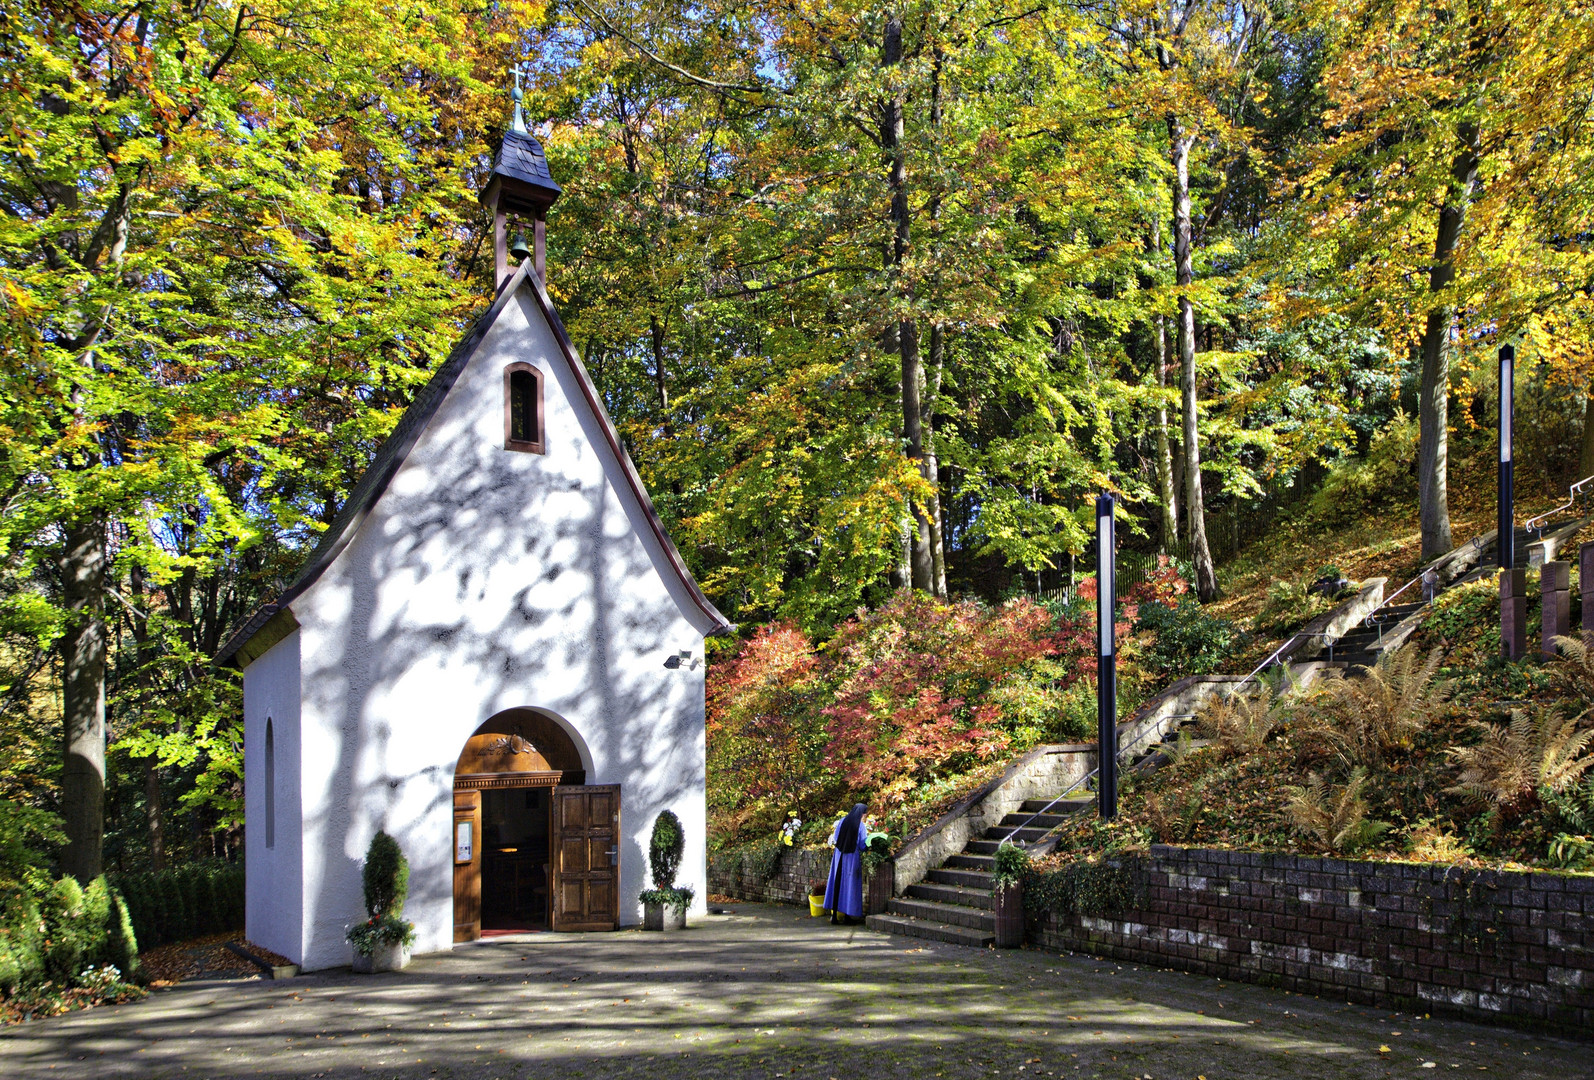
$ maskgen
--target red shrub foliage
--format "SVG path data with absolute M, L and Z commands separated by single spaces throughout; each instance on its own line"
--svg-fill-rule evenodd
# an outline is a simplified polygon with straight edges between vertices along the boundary
M 743 644 L 734 659 L 713 664 L 707 677 L 711 826 L 721 840 L 771 836 L 791 812 L 817 827 L 833 811 L 860 797 L 888 819 L 907 804 L 946 787 L 954 778 L 1041 741 L 1065 741 L 1085 731 L 1081 707 L 1094 708 L 1092 695 L 1070 692 L 1079 679 L 1095 680 L 1094 620 L 1058 614 L 1026 598 L 993 608 L 970 601 L 949 604 L 903 592 L 875 611 L 861 610 L 820 647 L 791 623 L 765 627 Z M 1147 599 L 1174 585 L 1160 581 L 1136 587 Z

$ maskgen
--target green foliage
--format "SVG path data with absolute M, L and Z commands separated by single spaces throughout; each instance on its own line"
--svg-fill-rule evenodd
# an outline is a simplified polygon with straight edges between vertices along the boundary
M 1030 873 L 1031 863 L 1028 853 L 1023 849 L 1005 840 L 998 848 L 993 858 L 992 890 L 997 891 L 1024 882 Z
M 866 844 L 860 852 L 860 870 L 865 881 L 871 880 L 876 872 L 890 866 L 893 862 L 892 837 L 882 833 L 871 833 Z
M 695 895 L 694 890 L 689 887 L 671 887 L 646 888 L 639 895 L 639 899 L 646 904 L 657 904 L 674 911 L 683 912 L 688 909 Z
M 1298 629 L 1313 618 L 1334 607 L 1334 601 L 1311 588 L 1311 582 L 1281 580 L 1270 583 L 1263 603 L 1254 620 L 1255 632 L 1276 638 L 1281 638 Z
M 1408 497 L 1415 488 L 1418 430 L 1417 418 L 1398 411 L 1388 424 L 1372 435 L 1367 453 L 1363 457 L 1349 459 L 1335 466 L 1312 497 L 1308 511 L 1317 520 L 1327 524 L 1349 521 L 1384 508 L 1393 500 Z
M 60 828 L 60 818 L 54 814 L 6 799 L 0 799 L 0 887 L 16 885 L 25 880 L 31 871 L 44 868 L 49 862 L 47 852 L 66 840 Z
M 684 830 L 678 817 L 673 811 L 665 809 L 657 816 L 650 836 L 649 853 L 649 863 L 655 890 L 671 890 L 684 852 Z
M 346 938 L 360 956 L 371 956 L 378 945 L 412 945 L 416 936 L 413 923 L 403 919 L 396 913 L 386 912 L 380 915 L 374 915 L 364 922 L 358 924 L 347 931 Z
M 378 830 L 369 843 L 362 873 L 364 900 L 368 915 L 374 919 L 388 917 L 399 918 L 402 914 L 408 891 L 410 871 L 409 865 L 396 841 L 384 831 Z
M 1033 914 L 1083 915 L 1088 916 L 1110 915 L 1133 909 L 1145 903 L 1146 886 L 1144 870 L 1135 859 L 1127 858 L 1079 859 L 1067 862 L 1053 871 L 1030 876 L 1025 882 L 1024 901 L 1026 910 Z
M 1228 659 L 1245 641 L 1246 635 L 1230 621 L 1209 611 L 1194 596 L 1184 595 L 1173 607 L 1160 601 L 1140 605 L 1134 629 L 1148 631 L 1155 635 L 1143 658 L 1144 664 L 1180 677 L 1211 672 Z
M 108 980 L 119 984 L 122 977 L 136 972 L 138 945 L 122 898 L 105 877 L 97 877 L 85 888 L 69 876 L 54 880 L 35 870 L 20 883 L 0 888 L 0 996 L 14 997 L 53 983 L 57 988 L 93 987 Z
M 238 930 L 244 925 L 244 867 L 222 862 L 204 862 L 169 870 L 119 875 L 112 882 L 114 894 L 122 898 L 121 908 L 130 924 L 133 938 L 145 948 L 211 933 Z M 117 965 L 125 974 L 132 969 Z

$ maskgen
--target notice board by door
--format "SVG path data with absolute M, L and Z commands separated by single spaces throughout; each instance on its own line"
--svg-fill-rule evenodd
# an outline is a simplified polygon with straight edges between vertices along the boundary
M 613 930 L 618 926 L 619 882 L 620 785 L 560 785 L 552 791 L 552 929 L 560 931 Z
M 454 869 L 454 942 L 474 941 L 481 935 L 481 792 L 477 790 L 456 790 L 454 794 L 454 824 L 453 847 Z

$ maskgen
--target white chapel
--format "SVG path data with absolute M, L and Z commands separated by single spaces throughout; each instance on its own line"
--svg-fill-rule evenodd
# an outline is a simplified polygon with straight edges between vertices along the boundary
M 242 669 L 245 708 L 247 936 L 312 971 L 351 962 L 344 931 L 364 917 L 360 868 L 368 843 L 379 828 L 396 838 L 412 866 L 406 916 L 417 925 L 417 954 L 494 934 L 534 930 L 598 930 L 638 923 L 652 820 L 665 808 L 681 817 L 688 843 L 679 881 L 706 897 L 704 638 L 734 630 L 704 596 L 666 532 L 544 288 L 544 215 L 559 194 L 538 141 L 521 124 L 518 105 L 481 198 L 493 211 L 498 290 L 493 303 L 410 406 L 295 579 L 233 634 L 218 657 Z M 511 217 L 531 226 L 535 248 L 514 267 L 506 241 Z

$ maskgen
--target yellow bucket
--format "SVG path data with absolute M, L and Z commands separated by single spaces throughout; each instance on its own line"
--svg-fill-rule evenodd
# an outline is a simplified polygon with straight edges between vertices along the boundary
M 823 894 L 810 894 L 808 898 L 811 917 L 822 917 L 825 913 L 824 902 L 824 898 Z

